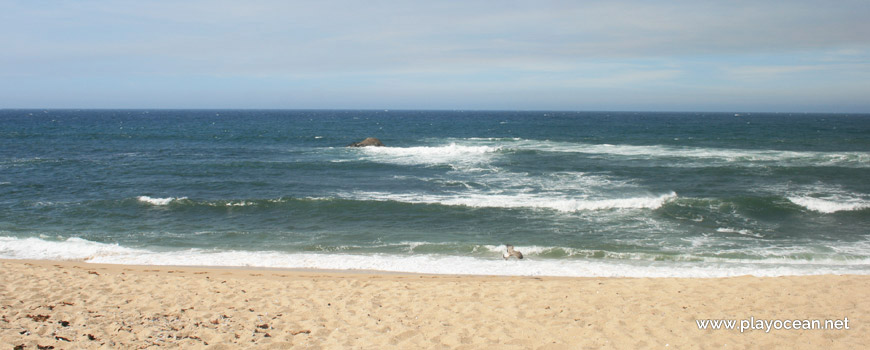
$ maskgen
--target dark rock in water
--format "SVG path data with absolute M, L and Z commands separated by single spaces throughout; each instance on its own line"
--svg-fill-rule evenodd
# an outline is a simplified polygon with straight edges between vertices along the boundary
M 371 137 L 369 137 L 360 142 L 353 143 L 347 146 L 348 147 L 369 147 L 367 146 L 383 147 L 384 145 L 379 139 Z

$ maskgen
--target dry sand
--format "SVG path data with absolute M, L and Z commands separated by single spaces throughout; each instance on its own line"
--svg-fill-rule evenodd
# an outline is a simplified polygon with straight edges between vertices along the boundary
M 130 349 L 154 347 L 232 349 L 236 348 L 423 349 L 435 348 L 562 349 L 646 349 L 727 349 L 756 348 L 859 349 L 870 345 L 870 276 L 810 276 L 767 278 L 745 277 L 709 279 L 551 278 L 408 275 L 402 274 L 104 265 L 69 262 L 0 260 L 0 349 L 37 348 L 73 349 L 110 348 Z M 849 330 L 750 330 L 699 330 L 695 319 L 749 319 L 849 319 Z

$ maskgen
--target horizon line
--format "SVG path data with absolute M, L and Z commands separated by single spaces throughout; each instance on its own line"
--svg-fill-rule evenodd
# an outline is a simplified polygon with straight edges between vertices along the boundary
M 123 111 L 226 111 L 379 111 L 388 112 L 392 111 L 401 112 L 545 112 L 568 113 L 709 113 L 734 114 L 738 116 L 756 114 L 810 114 L 865 115 L 870 114 L 870 111 L 862 112 L 839 112 L 817 111 L 757 111 L 735 110 L 613 110 L 597 109 L 581 110 L 559 109 L 510 109 L 456 108 L 452 109 L 446 108 L 361 108 L 230 108 L 208 107 L 203 108 L 185 107 L 157 107 L 153 108 L 143 107 L 125 107 L 121 108 L 103 107 L 52 107 L 48 108 L 40 107 L 0 107 L 0 111 L 22 110 L 31 111 L 56 111 L 83 110 L 106 111 L 110 110 Z

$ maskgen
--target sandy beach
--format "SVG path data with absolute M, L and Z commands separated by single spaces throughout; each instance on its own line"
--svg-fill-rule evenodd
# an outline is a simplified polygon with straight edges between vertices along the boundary
M 319 348 L 336 349 L 377 348 L 472 349 L 567 349 L 654 348 L 667 349 L 740 348 L 857 349 L 870 343 L 867 321 L 870 314 L 870 276 L 806 276 L 770 278 L 744 277 L 708 279 L 674 279 L 507 277 L 455 276 L 258 269 L 105 265 L 74 262 L 1 260 L 0 277 L 0 349 L 134 349 L 156 347 L 225 349 L 244 348 Z M 697 320 L 722 319 L 750 322 L 782 320 L 836 320 L 843 322 L 847 317 L 849 329 L 736 329 L 700 330 Z

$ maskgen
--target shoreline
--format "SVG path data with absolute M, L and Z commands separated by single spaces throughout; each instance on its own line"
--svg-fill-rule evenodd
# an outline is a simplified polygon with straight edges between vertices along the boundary
M 51 346 L 58 348 L 141 348 L 153 346 L 219 349 L 246 347 L 269 348 L 305 347 L 324 348 L 502 348 L 515 349 L 756 347 L 773 346 L 796 348 L 859 348 L 870 342 L 870 275 L 822 275 L 774 277 L 658 278 L 431 275 L 383 272 L 182 266 L 116 265 L 65 261 L 0 259 L 0 341 L 0 348 Z M 698 329 L 697 320 L 719 319 L 749 320 L 848 319 L 850 330 L 726 330 Z
M 159 265 L 137 264 L 104 263 L 75 260 L 27 259 L 18 259 L 0 258 L 0 263 L 24 263 L 36 265 L 53 265 L 58 263 L 75 265 L 85 268 L 92 266 L 92 268 L 105 267 L 112 269 L 127 268 L 137 268 L 141 270 L 154 269 L 191 270 L 206 270 L 229 271 L 235 274 L 251 271 L 280 272 L 304 275 L 330 275 L 339 276 L 346 275 L 393 276 L 404 276 L 409 277 L 424 276 L 463 278 L 498 278 L 565 279 L 569 280 L 580 279 L 691 279 L 721 279 L 750 277 L 763 279 L 789 277 L 816 277 L 820 276 L 843 277 L 865 277 L 870 278 L 870 274 L 855 274 L 851 273 L 843 274 L 824 273 L 816 274 L 796 274 L 769 276 L 764 275 L 760 276 L 750 274 L 722 276 L 578 276 L 548 275 L 510 275 L 486 274 L 434 273 L 365 269 L 342 269 L 253 266 L 199 265 Z
M 818 275 L 869 275 L 866 260 L 791 259 L 731 260 L 659 260 L 623 258 L 583 258 L 569 259 L 539 257 L 528 250 L 539 253 L 542 247 L 537 246 L 523 247 L 527 259 L 506 261 L 502 259 L 503 248 L 492 246 L 493 256 L 447 255 L 434 254 L 348 253 L 260 251 L 228 250 L 203 252 L 194 249 L 165 251 L 123 247 L 115 243 L 102 243 L 74 237 L 59 241 L 35 237 L 20 238 L 0 236 L 0 250 L 6 250 L 1 259 L 43 259 L 104 264 L 160 266 L 206 266 L 226 268 L 262 268 L 341 271 L 349 272 L 442 275 L 498 276 L 620 277 L 647 278 L 714 278 L 750 275 L 763 277 Z

